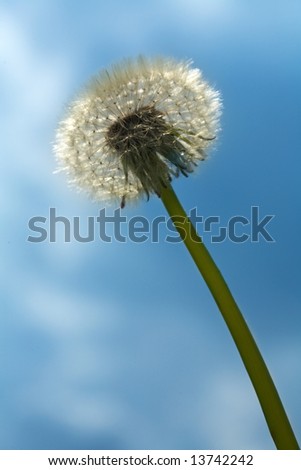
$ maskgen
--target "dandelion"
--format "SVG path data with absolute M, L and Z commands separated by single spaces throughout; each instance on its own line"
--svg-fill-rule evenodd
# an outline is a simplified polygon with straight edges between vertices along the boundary
M 180 175 L 188 176 L 206 156 L 207 149 L 216 136 L 219 129 L 219 119 L 221 108 L 219 93 L 209 86 L 198 69 L 192 68 L 191 63 L 163 59 L 149 60 L 140 58 L 136 61 L 129 61 L 102 73 L 91 81 L 86 88 L 70 106 L 66 117 L 59 125 L 55 147 L 60 169 L 67 172 L 71 183 L 88 192 L 96 199 L 120 199 L 122 208 L 127 200 L 135 200 L 145 193 L 148 198 L 152 192 L 160 196 L 196 265 L 213 296 L 234 340 L 253 385 L 272 436 L 278 449 L 299 449 L 298 444 L 272 379 L 254 339 L 222 275 L 185 212 L 171 186 L 172 179 Z
M 55 149 L 61 169 L 67 171 L 71 184 L 87 191 L 96 199 L 120 199 L 122 207 L 126 200 L 138 198 L 144 193 L 149 197 L 152 192 L 160 196 L 163 188 L 174 178 L 181 174 L 186 176 L 193 171 L 196 165 L 205 158 L 207 148 L 218 132 L 221 103 L 219 95 L 202 77 L 200 70 L 192 67 L 190 62 L 177 62 L 171 59 L 162 59 L 148 60 L 141 57 L 135 61 L 128 61 L 101 73 L 90 81 L 87 87 L 69 107 L 66 118 L 61 122 L 57 134 Z

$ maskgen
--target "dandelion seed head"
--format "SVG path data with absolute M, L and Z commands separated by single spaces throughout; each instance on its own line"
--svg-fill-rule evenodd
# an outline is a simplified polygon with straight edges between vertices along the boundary
M 93 198 L 110 200 L 119 199 L 124 204 L 125 200 L 134 200 L 145 194 L 155 193 L 160 196 L 162 189 L 168 185 L 173 178 L 182 174 L 186 176 L 193 171 L 199 162 L 205 159 L 208 148 L 218 133 L 221 104 L 219 93 L 210 86 L 202 77 L 200 70 L 193 68 L 190 62 L 180 62 L 162 58 L 150 60 L 141 57 L 134 61 L 129 60 L 102 72 L 91 80 L 86 87 L 68 107 L 65 118 L 60 123 L 57 131 L 55 147 L 59 169 L 67 173 L 70 183 L 80 189 L 87 191 Z

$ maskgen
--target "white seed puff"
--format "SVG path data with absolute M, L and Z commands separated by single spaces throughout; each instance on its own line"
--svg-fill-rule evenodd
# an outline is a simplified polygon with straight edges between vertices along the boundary
M 56 137 L 55 148 L 59 169 L 67 173 L 70 183 L 87 192 L 95 199 L 120 199 L 122 207 L 126 200 L 136 199 L 145 194 L 155 193 L 160 196 L 161 189 L 167 186 L 173 177 L 183 174 L 187 176 L 199 162 L 206 157 L 206 150 L 218 132 L 221 103 L 219 95 L 202 77 L 200 70 L 191 67 L 191 62 L 177 62 L 172 59 L 159 58 L 151 60 L 140 57 L 136 60 L 129 60 L 102 72 L 91 80 L 87 86 L 69 106 L 65 118 L 60 122 Z

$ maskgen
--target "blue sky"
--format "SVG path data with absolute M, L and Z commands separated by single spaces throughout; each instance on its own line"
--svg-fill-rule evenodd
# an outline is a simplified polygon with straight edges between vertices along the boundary
M 1 124 L 2 140 L 0 203 L 2 226 L 1 235 L 0 398 L 0 449 L 251 449 L 274 449 L 256 398 L 236 350 L 215 304 L 182 245 L 161 243 L 105 243 L 99 240 L 92 243 L 65 242 L 60 236 L 56 243 L 28 243 L 28 220 L 35 216 L 48 216 L 50 207 L 55 207 L 58 214 L 68 217 L 79 216 L 84 228 L 88 216 L 96 217 L 101 206 L 67 188 L 64 175 L 54 175 L 55 164 L 52 149 L 56 126 L 68 101 L 89 77 L 100 69 L 125 57 L 160 54 L 193 61 L 223 96 L 222 132 L 216 149 L 193 177 L 175 181 L 176 191 L 187 210 L 196 207 L 203 216 L 218 215 L 224 223 L 235 215 L 249 216 L 251 206 L 259 206 L 261 215 L 275 215 L 268 227 L 275 243 L 264 242 L 236 244 L 228 240 L 220 244 L 211 244 L 209 235 L 204 240 L 226 278 L 263 352 L 297 435 L 301 439 L 301 358 L 299 203 L 300 145 L 300 23 L 301 7 L 298 1 L 185 0 L 60 2 L 2 2 L 0 9 Z M 161 201 L 153 197 L 149 202 L 126 208 L 123 213 L 128 216 L 142 215 L 150 220 L 165 213 Z

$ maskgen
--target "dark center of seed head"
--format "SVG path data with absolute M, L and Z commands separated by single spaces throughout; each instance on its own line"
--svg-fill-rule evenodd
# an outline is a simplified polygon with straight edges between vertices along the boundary
M 107 132 L 107 143 L 115 150 L 122 153 L 126 153 L 134 149 L 138 150 L 146 147 L 153 148 L 161 143 L 163 137 L 167 130 L 167 126 L 161 113 L 153 107 L 146 106 L 126 116 L 118 118 L 109 128 Z

